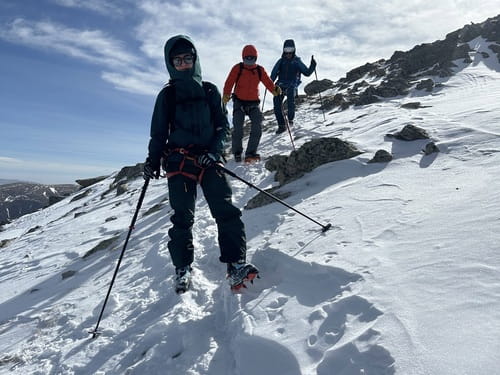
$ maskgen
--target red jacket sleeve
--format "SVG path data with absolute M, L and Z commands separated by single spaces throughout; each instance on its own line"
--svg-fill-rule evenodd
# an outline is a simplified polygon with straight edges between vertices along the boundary
M 235 64 L 237 65 L 234 65 L 226 79 L 223 90 L 223 95 L 231 95 L 232 91 L 233 88 L 236 82 L 237 76 L 238 76 L 239 64 Z

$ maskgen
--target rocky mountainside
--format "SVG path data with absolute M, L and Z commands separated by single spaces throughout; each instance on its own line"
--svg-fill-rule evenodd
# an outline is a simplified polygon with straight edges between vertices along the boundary
M 60 200 L 78 190 L 80 186 L 71 184 L 47 185 L 24 182 L 14 182 L 0 185 L 0 225 L 26 214 L 48 206 Z
M 312 82 L 305 86 L 304 90 L 307 95 L 316 95 L 320 92 L 331 89 L 323 99 L 323 110 L 331 110 L 335 108 L 344 110 L 352 105 L 357 106 L 378 102 L 384 98 L 389 98 L 408 95 L 412 89 L 429 93 L 440 88 L 442 82 L 452 75 L 459 69 L 473 63 L 472 59 L 477 53 L 486 58 L 495 53 L 500 63 L 500 14 L 483 22 L 476 24 L 472 23 L 450 33 L 442 40 L 418 45 L 406 52 L 396 51 L 388 60 L 382 59 L 376 62 L 365 64 L 349 71 L 345 77 L 336 82 L 327 79 Z M 487 50 L 478 50 L 473 42 L 478 38 L 486 40 Z

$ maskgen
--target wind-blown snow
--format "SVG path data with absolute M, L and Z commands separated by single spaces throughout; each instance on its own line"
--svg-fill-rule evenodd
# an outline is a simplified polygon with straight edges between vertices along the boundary
M 240 295 L 232 295 L 225 280 L 225 266 L 218 261 L 216 226 L 203 199 L 198 199 L 195 232 L 194 290 L 178 297 L 172 289 L 173 270 L 167 248 L 170 209 L 165 180 L 151 182 L 101 324 L 102 335 L 92 340 L 87 332 L 94 328 L 143 184 L 141 178 L 132 182 L 126 195 L 105 194 L 114 176 L 92 186 L 90 194 L 71 203 L 69 198 L 41 211 L 18 219 L 0 232 L 0 242 L 8 239 L 0 250 L 0 374 L 192 374 L 230 375 L 361 374 L 497 374 L 500 349 L 500 258 L 498 254 L 500 218 L 499 178 L 500 172 L 500 75 L 495 55 L 486 59 L 477 53 L 473 64 L 460 70 L 434 94 L 397 99 L 326 115 L 325 123 L 317 102 L 300 105 L 294 130 L 296 147 L 317 136 L 336 136 L 355 143 L 365 153 L 353 159 L 326 164 L 281 189 L 293 193 L 286 201 L 321 223 L 332 223 L 332 229 L 323 234 L 319 226 L 277 203 L 244 212 L 249 251 L 248 259 L 260 268 L 262 277 Z M 384 137 L 410 123 L 426 129 L 442 152 L 424 156 L 425 140 L 406 142 Z M 226 167 L 264 189 L 276 184 L 261 163 L 247 167 L 230 161 Z M 264 158 L 279 153 L 288 154 L 292 148 L 286 132 L 277 137 L 272 129 L 264 133 L 260 151 Z M 234 201 L 241 208 L 257 192 L 233 179 Z M 392 152 L 394 159 L 391 163 L 366 164 L 380 147 Z M 116 238 L 109 248 L 84 256 L 103 240 Z M 417 99 L 426 107 L 415 110 L 401 109 L 400 104 Z

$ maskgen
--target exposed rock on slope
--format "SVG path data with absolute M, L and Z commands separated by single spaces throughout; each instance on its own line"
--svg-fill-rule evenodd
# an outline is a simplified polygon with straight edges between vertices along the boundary
M 472 63 L 469 53 L 475 53 L 467 43 L 479 37 L 484 38 L 488 43 L 488 47 L 498 58 L 500 63 L 500 15 L 478 24 L 469 24 L 460 29 L 446 35 L 445 39 L 419 45 L 406 52 L 396 50 L 389 60 L 382 59 L 373 63 L 368 63 L 353 69 L 336 83 L 331 85 L 333 89 L 333 95 L 323 97 L 323 109 L 330 110 L 337 107 L 342 111 L 352 105 L 365 105 L 377 102 L 384 98 L 408 95 L 410 89 L 424 90 L 429 93 L 441 85 L 434 81 L 435 77 L 445 78 L 452 75 L 456 60 L 466 63 Z M 324 81 L 314 81 L 304 87 L 304 91 L 309 95 L 314 95 L 329 88 Z

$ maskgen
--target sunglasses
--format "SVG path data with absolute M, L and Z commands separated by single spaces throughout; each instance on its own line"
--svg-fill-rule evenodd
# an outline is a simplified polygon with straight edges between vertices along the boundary
M 246 62 L 247 62 L 251 63 L 256 61 L 257 59 L 257 57 L 255 56 L 246 56 L 242 59 Z
M 172 62 L 175 67 L 179 67 L 180 66 L 184 63 L 184 64 L 189 65 L 193 64 L 194 60 L 194 56 L 192 54 L 188 54 L 186 55 L 181 57 L 179 56 L 173 58 L 172 61 Z

